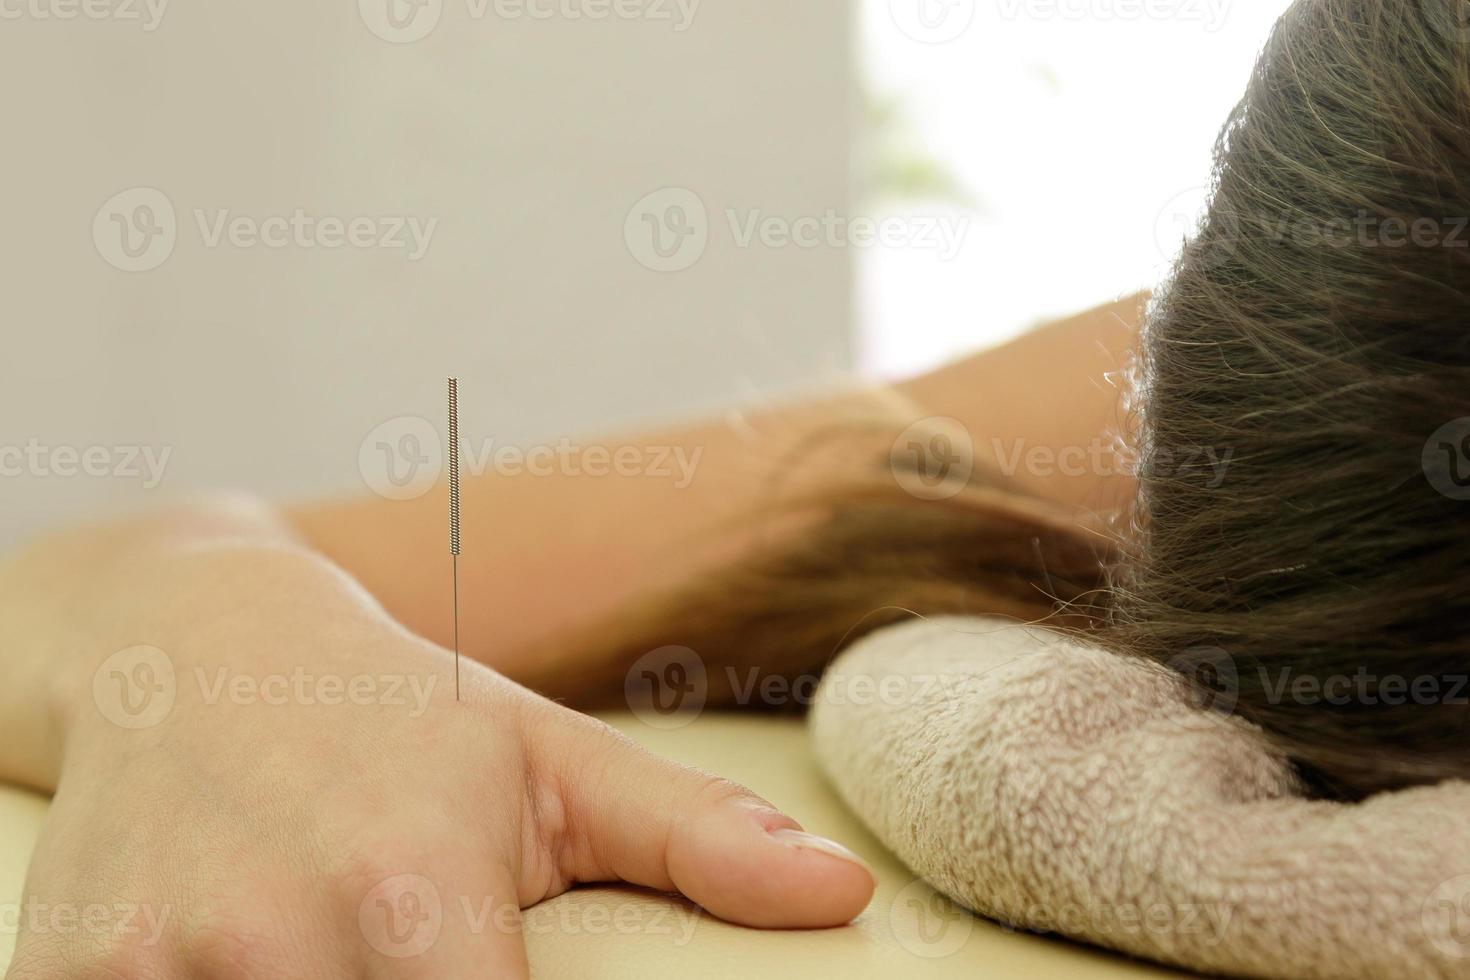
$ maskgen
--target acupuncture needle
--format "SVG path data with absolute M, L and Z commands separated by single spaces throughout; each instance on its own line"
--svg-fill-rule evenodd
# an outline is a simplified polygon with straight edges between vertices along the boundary
M 453 638 L 455 661 L 455 679 L 456 701 L 460 701 L 460 662 L 457 564 L 460 553 L 460 501 L 457 378 L 450 377 L 448 381 L 449 480 L 450 502 L 449 522 L 452 565 L 453 613 Z

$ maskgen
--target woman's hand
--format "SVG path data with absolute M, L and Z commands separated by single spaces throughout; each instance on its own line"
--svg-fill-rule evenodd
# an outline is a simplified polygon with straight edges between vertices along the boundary
M 874 880 L 857 859 L 831 843 L 800 834 L 796 823 L 737 785 L 657 759 L 602 724 L 537 697 L 466 659 L 462 701 L 455 701 L 452 655 L 392 624 L 336 569 L 293 550 L 230 544 L 108 565 L 111 588 L 97 593 L 68 642 L 102 647 L 76 660 L 84 669 L 57 671 L 52 719 L 62 738 L 55 798 L 29 872 L 11 979 L 74 976 L 145 978 L 526 977 L 517 912 L 580 882 L 620 880 L 683 893 L 716 916 L 757 927 L 814 927 L 846 923 L 868 903 Z

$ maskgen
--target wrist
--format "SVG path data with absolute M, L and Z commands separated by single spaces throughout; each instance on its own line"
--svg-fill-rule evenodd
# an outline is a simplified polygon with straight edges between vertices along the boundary
M 72 657 L 60 658 L 50 684 L 51 714 L 65 743 L 82 730 L 116 737 L 121 731 L 150 729 L 206 709 L 228 710 L 232 706 L 300 701 L 302 678 L 345 677 L 347 670 L 365 671 L 410 639 L 348 577 L 318 555 L 294 545 L 270 541 L 179 541 L 140 549 L 119 565 L 117 574 L 97 589 L 94 618 Z

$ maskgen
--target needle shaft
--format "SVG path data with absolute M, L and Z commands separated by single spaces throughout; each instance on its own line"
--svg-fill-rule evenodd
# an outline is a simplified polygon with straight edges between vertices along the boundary
M 453 635 L 455 662 L 455 681 L 456 701 L 460 700 L 460 666 L 458 580 L 457 565 L 460 552 L 460 501 L 457 378 L 448 378 L 449 478 L 450 502 L 450 551 L 452 558 L 453 624 Z

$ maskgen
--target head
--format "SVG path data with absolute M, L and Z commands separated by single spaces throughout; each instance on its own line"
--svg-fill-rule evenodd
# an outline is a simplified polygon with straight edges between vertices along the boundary
M 856 636 L 903 616 L 958 612 L 998 613 L 1083 630 L 1120 653 L 1188 670 L 1202 663 L 1228 672 L 1231 709 L 1259 725 L 1321 790 L 1350 798 L 1380 789 L 1470 774 L 1470 742 L 1463 739 L 1470 692 L 1455 679 L 1470 673 L 1470 502 L 1442 491 L 1470 478 L 1470 424 L 1437 431 L 1470 411 L 1470 28 L 1456 15 L 1463 0 L 1299 0 L 1276 26 L 1241 102 L 1221 131 L 1211 206 L 1152 305 L 1140 345 L 1134 400 L 1139 492 L 1131 516 L 1106 532 L 984 486 L 946 502 L 925 503 L 894 490 L 857 492 L 826 502 L 819 518 L 788 542 L 641 614 L 607 660 L 605 691 L 619 693 L 628 658 L 664 643 L 685 643 L 714 664 L 756 665 L 789 674 L 816 670 Z M 1214 461 L 1229 456 L 1223 479 Z
M 1228 658 L 1237 678 L 1237 711 L 1266 728 L 1323 787 L 1348 795 L 1470 772 L 1469 705 L 1460 678 L 1470 673 L 1470 503 L 1440 491 L 1470 473 L 1461 430 L 1436 431 L 1470 413 L 1470 32 L 1452 16 L 1463 0 L 1299 0 L 1277 23 L 1243 99 L 1222 129 L 1210 208 L 1149 315 L 1140 350 L 1140 490 L 1129 560 L 1119 566 L 1108 640 L 1118 648 L 1166 663 Z M 1188 462 L 1197 446 L 1230 450 L 1231 462 L 1223 483 L 1211 468 Z

